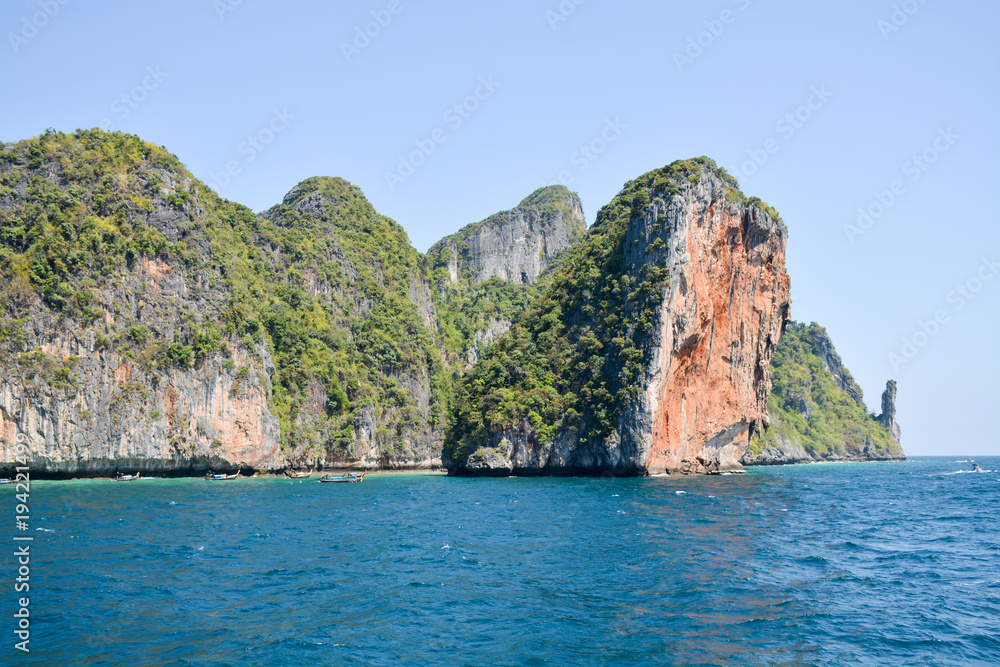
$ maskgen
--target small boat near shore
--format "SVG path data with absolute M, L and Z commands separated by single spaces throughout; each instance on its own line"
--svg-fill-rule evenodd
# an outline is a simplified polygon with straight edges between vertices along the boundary
M 215 473 L 209 469 L 204 478 L 207 481 L 220 481 L 231 480 L 239 477 L 241 471 L 239 469 L 237 473 L 228 475 L 223 473 Z
M 367 471 L 363 472 L 364 473 L 351 472 L 341 475 L 333 475 L 331 472 L 325 475 L 318 480 L 322 483 L 355 483 L 362 482 Z
M 141 472 L 138 472 L 134 475 L 127 475 L 119 473 L 116 473 L 116 475 L 113 479 L 113 481 L 119 482 L 138 481 L 140 478 Z
M 298 471 L 290 470 L 286 469 L 284 472 L 285 476 L 291 479 L 302 479 L 310 477 L 313 474 L 314 470 L 304 471 Z

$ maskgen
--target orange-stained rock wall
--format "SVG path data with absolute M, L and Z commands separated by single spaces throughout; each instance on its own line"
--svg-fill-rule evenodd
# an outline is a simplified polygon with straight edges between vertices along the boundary
M 686 215 L 678 215 L 672 230 L 669 258 L 671 281 L 661 314 L 659 344 L 647 396 L 652 412 L 652 432 L 646 466 L 650 472 L 721 472 L 740 469 L 739 459 L 766 415 L 766 401 L 770 391 L 769 362 L 789 316 L 789 279 L 784 267 L 787 234 L 784 225 L 757 208 L 726 202 L 723 184 L 714 179 L 703 179 L 688 202 Z

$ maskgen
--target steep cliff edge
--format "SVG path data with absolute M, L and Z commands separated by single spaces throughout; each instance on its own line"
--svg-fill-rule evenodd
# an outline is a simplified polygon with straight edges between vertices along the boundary
M 0 464 L 11 464 L 16 434 L 29 435 L 35 472 L 54 474 L 109 474 L 117 468 L 182 473 L 207 468 L 279 469 L 287 465 L 410 467 L 435 465 L 441 449 L 447 382 L 434 340 L 436 312 L 420 257 L 398 224 L 376 213 L 358 189 L 341 179 L 308 179 L 263 216 L 218 197 L 183 168 L 176 157 L 133 136 L 96 131 L 53 133 L 0 148 L 0 280 L 5 297 L 0 315 Z
M 560 259 L 587 231 L 579 197 L 561 185 L 537 189 L 513 209 L 495 214 L 483 221 L 471 224 L 433 245 L 426 256 L 439 317 L 439 329 L 447 356 L 447 363 L 460 371 L 470 368 L 477 362 L 482 351 L 500 335 L 506 332 L 538 295 L 541 285 Z
M 280 464 L 278 421 L 269 408 L 273 365 L 269 349 L 260 338 L 240 335 L 230 326 L 233 302 L 217 240 L 233 233 L 239 217 L 252 213 L 228 207 L 194 179 L 170 153 L 130 136 L 92 131 L 67 135 L 56 132 L 0 149 L 0 465 L 14 462 L 14 442 L 19 433 L 28 437 L 32 472 L 62 474 L 111 473 L 116 468 L 182 472 L 212 466 L 269 467 Z
M 268 269 L 278 280 L 277 290 L 284 298 L 263 304 L 258 315 L 273 345 L 277 374 L 274 402 L 282 419 L 283 447 L 290 462 L 298 466 L 432 467 L 439 458 L 445 410 L 443 383 L 447 382 L 435 345 L 436 310 L 420 255 L 399 223 L 377 213 L 359 188 L 340 178 L 314 177 L 297 184 L 278 205 L 263 213 L 254 238 Z
M 452 246 L 432 258 L 417 253 L 400 225 L 376 212 L 358 188 L 340 178 L 310 178 L 293 187 L 280 204 L 259 215 L 219 197 L 190 174 L 174 156 L 133 136 L 92 130 L 66 134 L 52 131 L 30 140 L 0 146 L 0 440 L 0 467 L 12 465 L 14 438 L 23 433 L 31 438 L 33 470 L 43 475 L 110 474 L 117 468 L 176 473 L 243 467 L 272 470 L 287 466 L 412 468 L 438 466 L 453 380 L 534 298 L 540 275 L 584 228 L 578 198 L 562 188 L 539 189 L 514 209 L 467 228 L 452 239 L 465 263 L 452 282 L 447 262 L 435 264 Z
M 788 278 L 783 266 L 787 231 L 772 209 L 756 199 L 747 200 L 731 177 L 705 157 L 673 164 L 632 181 L 601 211 L 586 238 L 566 257 L 542 295 L 515 326 L 486 352 L 462 383 L 450 437 L 442 458 L 452 474 L 540 474 L 682 472 L 717 472 L 741 469 L 739 459 L 763 420 L 770 386 L 768 365 L 788 317 Z
M 900 444 L 900 430 L 895 418 L 896 383 L 890 379 L 882 396 L 882 415 L 869 415 L 860 389 L 844 366 L 825 329 L 815 324 L 790 323 L 771 363 L 773 390 L 768 400 L 768 426 L 755 436 L 741 463 L 745 465 L 767 465 L 814 461 L 853 461 L 906 459 Z
M 52 475 L 110 474 L 117 468 L 185 474 L 207 468 L 276 470 L 287 466 L 413 468 L 446 464 L 454 474 L 709 473 L 740 470 L 740 463 L 901 458 L 893 381 L 882 396 L 882 416 L 868 415 L 859 389 L 824 332 L 798 325 L 774 353 L 788 318 L 788 278 L 784 270 L 785 227 L 771 207 L 741 194 L 735 181 L 706 158 L 678 162 L 629 182 L 586 232 L 579 198 L 561 187 L 541 188 L 512 209 L 465 228 L 420 255 L 398 223 L 377 213 L 358 188 L 339 178 L 307 178 L 261 216 L 219 197 L 187 172 L 176 157 L 131 135 L 91 130 L 0 145 L 0 468 L 12 466 L 17 436 L 28 436 L 32 471 Z
M 551 186 L 536 190 L 513 209 L 495 214 L 480 222 L 471 224 L 437 242 L 427 251 L 436 268 L 446 267 L 449 281 L 456 284 L 460 278 L 465 277 L 478 284 L 494 277 L 513 284 L 530 284 L 536 281 L 555 256 L 581 238 L 586 232 L 582 206 L 578 196 L 562 186 Z

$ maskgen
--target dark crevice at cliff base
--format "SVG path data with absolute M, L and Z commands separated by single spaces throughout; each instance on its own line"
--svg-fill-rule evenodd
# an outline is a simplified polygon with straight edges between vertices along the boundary
M 588 468 L 562 468 L 552 471 L 536 468 L 516 468 L 512 470 L 498 469 L 473 470 L 462 468 L 454 468 L 448 471 L 449 476 L 460 477 L 580 477 L 623 478 L 648 476 L 646 470 L 635 470 Z

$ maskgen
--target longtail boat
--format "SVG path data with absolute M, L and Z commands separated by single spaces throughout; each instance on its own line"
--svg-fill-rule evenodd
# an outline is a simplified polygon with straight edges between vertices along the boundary
M 295 471 L 286 469 L 284 473 L 286 476 L 292 479 L 301 479 L 310 477 L 313 473 L 313 470 L 306 471 Z
M 204 479 L 207 481 L 222 481 L 235 479 L 239 476 L 241 471 L 239 469 L 236 474 L 227 475 L 223 473 L 214 473 L 213 471 L 209 470 L 206 474 Z
M 329 473 L 320 478 L 319 481 L 323 483 L 353 483 L 362 482 L 367 471 L 362 473 L 350 472 L 343 475 L 334 475 Z

